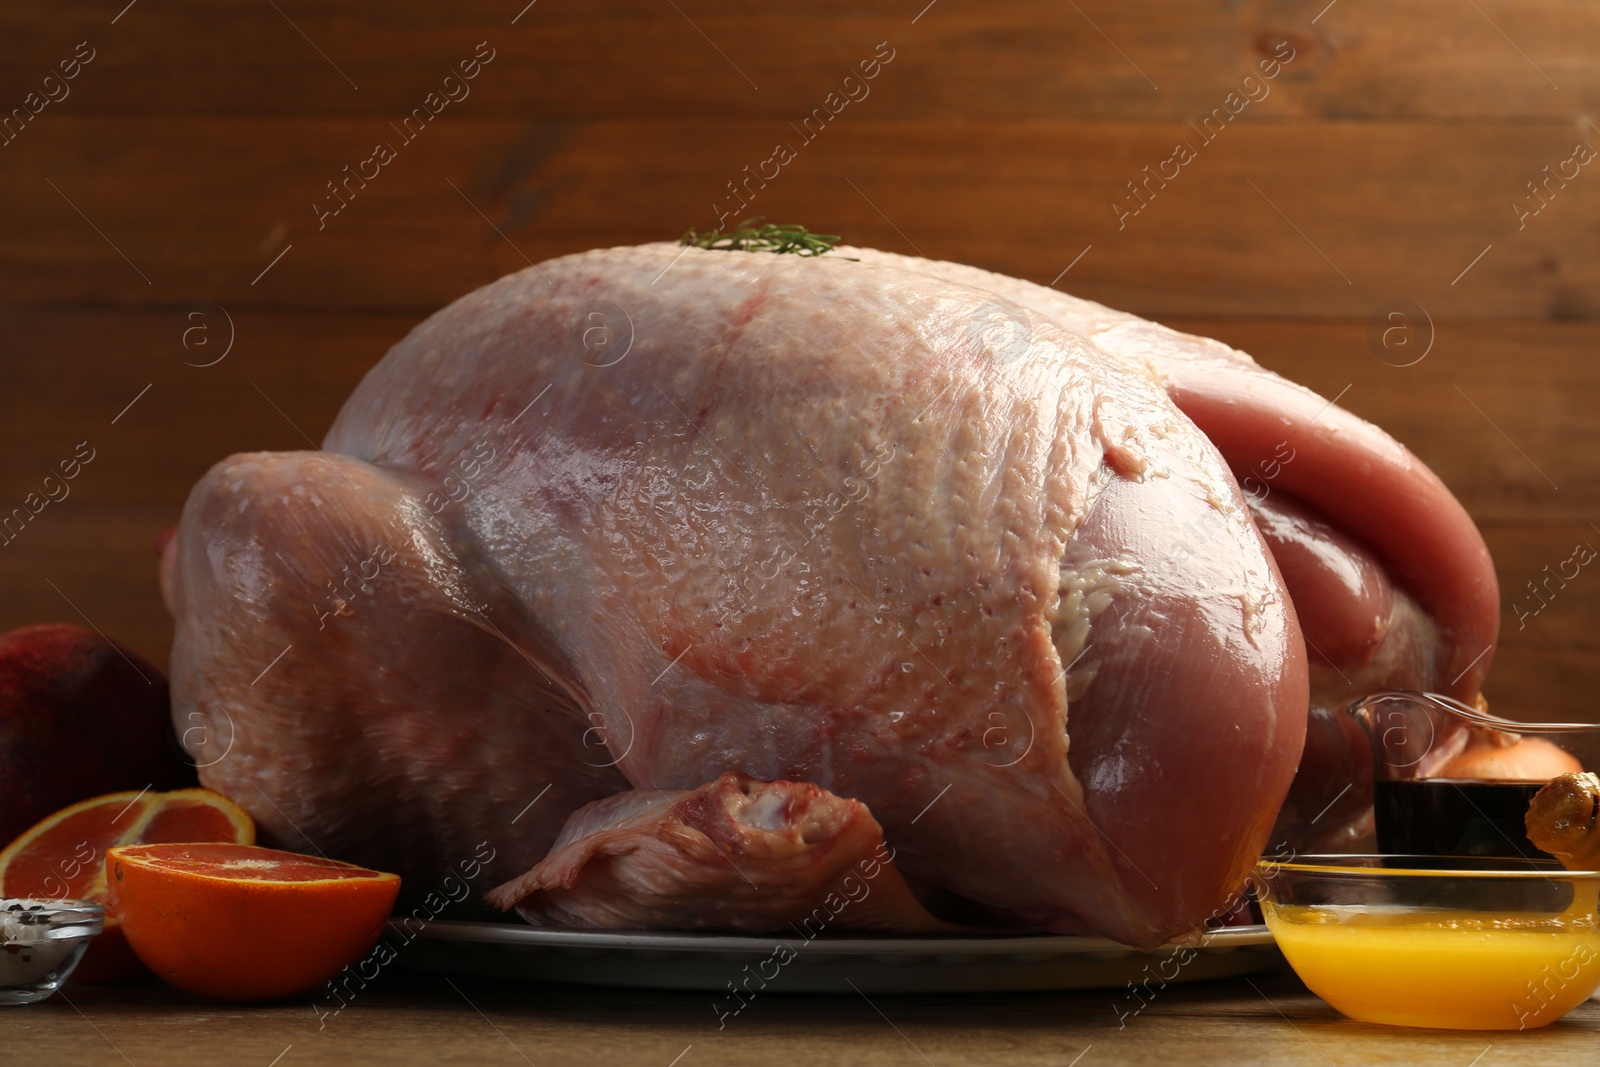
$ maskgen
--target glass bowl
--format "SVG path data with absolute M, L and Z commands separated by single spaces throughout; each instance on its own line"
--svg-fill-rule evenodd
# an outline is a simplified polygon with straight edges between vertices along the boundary
M 1523 858 L 1384 855 L 1319 855 L 1258 864 L 1253 874 L 1265 921 L 1289 964 L 1312 991 L 1351 1019 L 1391 1025 L 1484 1030 L 1520 1030 L 1544 1026 L 1558 1019 L 1600 989 L 1600 871 L 1571 872 L 1552 861 Z
M 67 980 L 91 941 L 103 928 L 104 906 L 84 901 L 0 898 L 0 1005 L 33 1003 L 48 998 Z

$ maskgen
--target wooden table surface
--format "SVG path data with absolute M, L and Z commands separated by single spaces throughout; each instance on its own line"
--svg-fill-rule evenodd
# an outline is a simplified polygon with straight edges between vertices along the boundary
M 366 5 L 343 0 L 64 0 L 0 6 L 0 514 L 9 514 L 83 441 L 96 455 L 70 491 L 0 545 L 0 630 L 45 619 L 89 621 L 164 664 L 172 630 L 157 593 L 152 545 L 207 467 L 234 451 L 309 448 L 364 371 L 422 317 L 480 284 L 549 256 L 710 228 L 734 184 L 791 141 L 798 157 L 752 193 L 748 211 L 892 250 L 979 263 L 1227 341 L 1391 431 L 1439 472 L 1482 526 L 1500 574 L 1505 625 L 1487 692 L 1511 716 L 1592 719 L 1600 659 L 1600 579 L 1585 571 L 1530 617 L 1529 585 L 1581 543 L 1600 541 L 1600 176 L 1575 159 L 1600 142 L 1600 5 L 1582 0 L 1079 2 L 1043 0 L 463 0 Z M 1172 990 L 1120 1032 L 1107 995 L 772 999 L 719 1034 L 703 997 L 407 979 L 377 992 L 320 1032 L 308 1007 L 218 1008 L 157 990 L 79 991 L 38 1008 L 0 1012 L 6 1062 L 175 1064 L 387 1062 L 692 1064 L 730 1059 L 803 1063 L 1246 1063 L 1592 1063 L 1600 1012 L 1593 1004 L 1551 1031 L 1516 1035 L 1424 1034 L 1354 1025 L 1283 979 Z M 442 89 L 458 94 L 413 135 L 400 127 Z M 368 182 L 346 177 L 382 142 L 397 152 Z M 1146 175 L 1188 142 L 1197 156 L 1166 182 Z M 843 81 L 866 59 L 892 54 L 863 91 Z M 465 61 L 491 55 L 461 94 L 443 81 Z M 1267 81 L 1260 64 L 1293 53 Z M 1222 108 L 1220 134 L 1197 128 Z
M 770 996 L 758 1000 L 719 1031 L 708 994 L 595 989 L 495 982 L 428 974 L 395 974 L 364 992 L 340 1014 L 321 1021 L 308 1003 L 244 1007 L 201 1002 L 165 989 L 70 989 L 66 998 L 0 1012 L 0 1038 L 9 1061 L 47 1067 L 87 1065 L 278 1067 L 359 1064 L 438 1064 L 637 1067 L 700 1067 L 709 1063 L 955 1067 L 962 1064 L 1135 1065 L 1155 1067 L 1262 1064 L 1331 1067 L 1379 1064 L 1437 1067 L 1506 1067 L 1593 1063 L 1600 1044 L 1600 1002 L 1591 1001 L 1549 1028 L 1524 1032 L 1434 1031 L 1373 1026 L 1344 1019 L 1282 971 L 1163 989 L 1139 1015 L 1122 1019 L 1114 1009 L 1115 992 L 892 996 Z

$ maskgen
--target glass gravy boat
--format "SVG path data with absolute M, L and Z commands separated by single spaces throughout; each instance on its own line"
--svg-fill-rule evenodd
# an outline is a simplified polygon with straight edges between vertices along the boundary
M 1359 724 L 1372 751 L 1372 813 L 1378 851 L 1384 853 L 1549 858 L 1527 840 L 1523 819 L 1533 795 L 1550 779 L 1562 773 L 1600 769 L 1600 725 L 1576 723 L 1527 723 L 1504 719 L 1441 694 L 1396 690 L 1376 693 L 1350 705 L 1345 712 Z

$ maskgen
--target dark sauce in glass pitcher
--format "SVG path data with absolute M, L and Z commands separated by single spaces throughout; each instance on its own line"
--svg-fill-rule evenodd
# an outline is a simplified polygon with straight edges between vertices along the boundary
M 1378 847 L 1383 853 L 1501 857 L 1554 858 L 1531 844 L 1526 835 L 1524 818 L 1531 800 L 1545 782 L 1450 779 L 1420 779 L 1375 782 L 1374 816 Z

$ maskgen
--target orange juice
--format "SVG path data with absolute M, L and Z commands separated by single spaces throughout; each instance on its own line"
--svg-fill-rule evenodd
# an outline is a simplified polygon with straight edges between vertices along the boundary
M 1262 902 L 1266 921 L 1285 957 L 1308 987 L 1340 1012 L 1356 1020 L 1394 1025 L 1470 1029 L 1525 1029 L 1548 1025 L 1587 998 L 1600 986 L 1600 931 L 1591 915 L 1534 916 L 1516 913 L 1349 906 L 1291 906 Z

